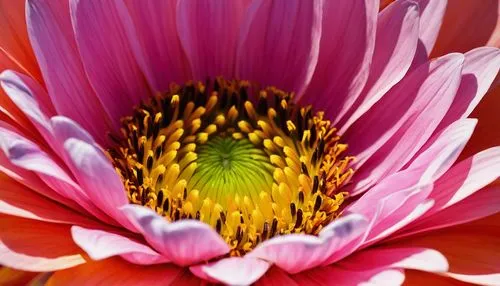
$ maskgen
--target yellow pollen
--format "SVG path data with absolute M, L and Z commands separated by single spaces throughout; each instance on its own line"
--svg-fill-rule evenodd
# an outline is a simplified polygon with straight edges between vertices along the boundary
M 293 100 L 293 95 L 271 87 L 260 90 L 244 81 L 228 81 L 220 78 L 206 86 L 201 83 L 188 83 L 182 86 L 173 85 L 167 93 L 157 95 L 136 107 L 134 115 L 122 118 L 122 136 L 108 152 L 124 184 L 130 202 L 151 208 L 170 222 L 185 219 L 196 219 L 211 225 L 225 240 L 231 248 L 230 256 L 242 256 L 261 242 L 277 235 L 296 233 L 318 234 L 320 230 L 339 215 L 341 206 L 347 195 L 342 189 L 355 171 L 350 167 L 353 157 L 346 156 L 347 145 L 340 142 L 340 138 L 330 121 L 325 119 L 322 111 L 314 114 L 310 106 L 300 107 Z

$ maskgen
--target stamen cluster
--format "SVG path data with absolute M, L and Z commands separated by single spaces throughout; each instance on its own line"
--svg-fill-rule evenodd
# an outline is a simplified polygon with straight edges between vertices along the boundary
M 113 139 L 117 142 L 108 152 L 123 182 L 130 202 L 149 207 L 170 221 L 185 219 L 196 219 L 211 225 L 226 241 L 231 247 L 231 256 L 241 256 L 261 242 L 277 235 L 296 233 L 316 234 L 339 215 L 339 208 L 347 194 L 341 190 L 354 172 L 349 166 L 353 158 L 344 155 L 348 145 L 340 143 L 336 130 L 320 111 L 314 115 L 310 107 L 300 107 L 293 102 L 293 95 L 271 87 L 260 89 L 244 81 L 228 81 L 220 78 L 211 83 L 188 83 L 182 86 L 173 85 L 167 93 L 159 94 L 137 107 L 133 115 L 122 119 L 122 137 Z

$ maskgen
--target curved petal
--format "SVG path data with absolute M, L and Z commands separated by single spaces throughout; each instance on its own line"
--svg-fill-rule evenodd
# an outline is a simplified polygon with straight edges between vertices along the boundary
M 177 31 L 176 22 L 177 15 L 176 12 L 177 1 L 142 1 L 128 0 L 124 2 L 116 2 L 119 13 L 126 30 L 128 39 L 136 59 L 151 86 L 157 91 L 161 92 L 169 89 L 169 83 L 174 82 L 181 84 L 192 79 L 191 74 L 186 56 L 182 48 Z
M 140 99 L 147 98 L 150 94 L 146 81 L 135 59 L 114 1 L 89 1 L 71 0 L 70 5 L 71 17 L 77 45 L 79 49 L 83 64 L 91 85 L 97 94 L 104 108 L 110 116 L 113 126 L 119 131 L 120 118 L 131 113 L 134 105 L 139 103 Z
M 494 147 L 477 154 L 476 155 L 458 163 L 435 182 L 433 190 L 429 197 L 435 200 L 435 207 L 426 215 L 430 215 L 441 211 L 465 199 L 490 183 L 500 177 L 500 147 Z
M 214 78 L 217 76 L 223 76 L 227 78 L 234 78 L 238 36 L 240 30 L 240 26 L 244 17 L 248 1 L 238 0 L 213 1 L 207 0 L 189 0 L 178 2 L 177 9 L 177 28 L 180 39 L 189 60 L 194 79 L 203 81 L 209 78 Z
M 92 133 L 101 143 L 105 142 L 106 132 L 110 130 L 109 120 L 87 79 L 74 38 L 69 11 L 68 1 L 39 1 L 35 0 L 27 2 L 27 16 L 30 38 L 43 74 L 48 91 L 55 108 L 59 114 L 67 116 L 75 120 Z
M 404 285 L 411 286 L 431 285 L 450 286 L 470 286 L 470 284 L 462 282 L 452 278 L 443 276 L 436 274 L 425 272 L 413 270 L 405 270 L 405 276 Z
M 446 9 L 447 4 L 448 0 L 415 0 L 418 4 L 420 8 L 420 22 L 419 37 L 423 44 L 425 49 L 428 56 L 431 52 L 437 39 L 439 31 L 441 27 Z
M 483 47 L 465 53 L 465 58 L 461 82 L 455 98 L 450 108 L 438 127 L 437 130 L 440 130 L 454 121 L 469 116 L 474 109 L 478 104 L 489 89 L 495 78 L 498 75 L 500 67 L 500 49 L 495 48 Z
M 262 86 L 275 86 L 284 90 L 301 94 L 310 81 L 318 60 L 319 49 L 322 26 L 322 10 L 323 4 L 322 0 L 313 1 L 285 0 L 272 1 L 256 0 L 250 6 L 242 23 L 238 45 L 236 74 L 238 78 L 256 82 Z
M 25 13 L 25 1 L 0 0 L 0 33 L 3 37 L 0 37 L 0 53 L 6 56 L 18 66 L 19 70 L 35 78 L 38 82 L 42 83 L 43 82 L 38 65 L 29 41 L 28 37 Z
M 406 227 L 395 236 L 396 238 L 409 236 L 418 233 L 452 226 L 462 224 L 480 219 L 500 212 L 500 187 L 497 183 L 486 187 L 476 192 L 465 199 L 445 209 L 429 215 L 425 215 Z
M 396 268 L 411 269 L 432 272 L 447 272 L 449 267 L 446 257 L 442 254 L 435 250 L 421 247 L 394 247 L 390 246 L 376 247 L 358 252 L 339 263 L 344 267 L 354 270 L 368 270 L 381 267 L 386 268 Z
M 355 164 L 357 171 L 353 178 L 354 183 L 351 188 L 353 194 L 360 194 L 382 178 L 400 169 L 413 157 L 432 134 L 447 111 L 452 102 L 460 82 L 461 71 L 464 58 L 459 54 L 451 54 L 430 62 L 429 68 L 424 64 L 398 84 L 369 111 L 362 116 L 344 135 L 346 140 L 349 144 L 350 152 L 357 160 Z
M 333 221 L 320 232 L 319 237 L 308 235 L 286 235 L 273 238 L 258 245 L 254 250 L 247 254 L 247 257 L 254 257 L 263 259 L 271 262 L 289 273 L 295 273 L 321 265 L 326 260 L 334 253 L 353 240 L 366 230 L 367 222 L 361 215 L 351 214 Z
M 393 86 L 401 80 L 408 70 L 417 47 L 419 20 L 418 6 L 415 2 L 403 0 L 397 1 L 381 12 L 378 17 L 376 37 L 373 59 L 371 64 L 369 77 L 365 86 L 359 98 L 351 108 L 350 112 L 351 114 L 344 124 L 341 124 L 341 133 L 344 133 L 347 128 L 363 114 L 368 110 Z
M 94 146 L 75 138 L 69 138 L 64 143 L 64 147 L 71 162 L 73 170 L 77 180 L 83 191 L 93 203 L 102 211 L 130 230 L 136 230 L 123 215 L 119 208 L 129 203 L 121 180 L 112 165 L 102 152 Z
M 225 258 L 209 264 L 205 265 L 192 266 L 190 269 L 192 273 L 201 278 L 216 283 L 223 283 L 229 285 L 250 285 L 262 276 L 267 271 L 271 264 L 258 258 L 244 257 L 231 257 L 229 258 Z
M 196 284 L 191 274 L 187 271 L 170 264 L 143 266 L 132 264 L 118 258 L 112 258 L 107 260 L 97 261 L 91 261 L 80 266 L 65 270 L 55 272 L 46 283 L 50 286 L 69 285 L 80 285 L 84 286 L 101 285 L 115 285 L 132 286 L 139 285 L 144 286 L 149 285 L 199 285 L 199 278 Z
M 198 221 L 192 220 L 186 220 L 170 223 L 153 211 L 145 207 L 134 205 L 126 205 L 121 209 L 129 219 L 132 224 L 141 232 L 150 245 L 151 245 L 168 259 L 178 265 L 186 266 L 205 261 L 225 254 L 229 252 L 230 248 L 220 236 L 210 226 Z
M 0 126 L 0 147 L 12 164 L 23 169 L 35 172 L 44 182 L 58 194 L 67 199 L 72 200 L 80 206 L 103 221 L 109 222 L 109 218 L 104 215 L 93 203 L 89 198 L 61 166 L 49 155 L 43 151 L 35 144 L 12 131 Z
M 262 277 L 252 285 L 258 286 L 277 285 L 299 286 L 290 276 L 290 275 L 277 267 L 273 266 L 275 267 L 272 267 L 267 271 L 263 277 Z
M 89 229 L 77 226 L 73 226 L 71 229 L 71 233 L 74 241 L 80 247 L 94 260 L 100 260 L 119 255 L 126 260 L 135 264 L 143 264 L 147 265 L 168 262 L 166 259 L 149 247 L 130 238 L 114 233 L 102 230 L 93 229 Z
M 312 104 L 316 109 L 325 111 L 328 119 L 338 122 L 346 113 L 359 95 L 365 85 L 370 69 L 375 43 L 375 37 L 378 6 L 378 1 L 362 1 L 341 0 L 337 1 L 325 1 L 318 64 L 306 93 L 299 100 L 305 105 Z
M 0 215 L 0 248 L 0 264 L 21 270 L 40 272 L 51 271 L 73 267 L 80 264 L 85 263 L 78 248 L 71 239 L 68 225 L 55 224 L 25 219 L 10 216 Z

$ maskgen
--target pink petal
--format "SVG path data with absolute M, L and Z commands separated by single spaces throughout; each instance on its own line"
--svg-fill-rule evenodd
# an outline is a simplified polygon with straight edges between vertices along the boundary
M 234 78 L 237 46 L 237 42 L 241 24 L 246 11 L 248 1 L 236 0 L 228 0 L 221 3 L 208 0 L 201 0 L 197 1 L 180 1 L 177 7 L 177 27 L 179 36 L 190 63 L 194 79 L 199 80 L 204 80 L 208 77 L 213 78 L 217 76 L 223 76 L 227 78 Z
M 189 273 L 188 269 L 183 269 L 170 264 L 142 266 L 129 263 L 119 258 L 113 258 L 105 260 L 97 261 L 92 261 L 76 267 L 56 272 L 50 277 L 47 283 L 49 285 L 79 285 L 83 286 L 104 285 L 139 286 L 164 285 L 184 285 L 188 286 L 200 285 L 201 281 Z
M 58 203 L 31 190 L 0 173 L 0 180 L 2 184 L 3 191 L 0 191 L 0 213 L 36 220 L 58 223 L 86 225 L 95 225 L 96 223 L 88 218 L 69 209 Z
M 395 269 L 379 268 L 363 271 L 356 271 L 345 268 L 341 266 L 333 265 L 327 267 L 317 268 L 300 273 L 292 278 L 297 282 L 298 285 L 325 285 L 329 286 L 340 285 L 350 286 L 365 285 L 393 286 L 397 285 L 401 285 L 404 280 L 404 275 L 402 270 Z
M 322 13 L 323 1 L 315 1 L 286 0 L 270 1 L 256 0 L 252 2 L 242 23 L 238 45 L 236 73 L 238 78 L 254 81 L 262 86 L 275 86 L 284 90 L 301 94 L 310 81 L 318 60 L 320 37 L 321 37 Z
M 91 145 L 75 138 L 70 138 L 64 142 L 64 147 L 71 161 L 72 169 L 77 170 L 74 174 L 85 193 L 88 197 L 98 208 L 111 217 L 130 230 L 135 230 L 118 208 L 129 203 L 121 180 L 111 164 L 102 151 Z
M 209 225 L 193 220 L 186 220 L 170 223 L 150 209 L 141 206 L 131 205 L 126 205 L 122 209 L 125 214 L 151 245 L 168 259 L 178 265 L 185 266 L 210 260 L 211 259 L 228 253 L 230 249 L 223 239 Z
M 351 109 L 349 118 L 345 124 L 342 124 L 342 133 L 355 121 L 368 110 L 393 86 L 401 80 L 406 73 L 410 65 L 417 46 L 419 21 L 418 5 L 411 1 L 407 1 L 403 0 L 394 2 L 381 12 L 378 17 L 376 38 L 373 59 L 370 69 L 370 74 L 366 84 L 360 96 Z
M 144 73 L 150 85 L 157 91 L 165 91 L 169 89 L 169 83 L 174 82 L 181 84 L 192 79 L 187 59 L 180 42 L 176 26 L 176 20 L 177 16 L 176 11 L 177 1 L 142 1 L 128 0 L 124 2 L 116 2 L 117 8 L 126 30 L 127 36 L 136 60 Z
M 500 212 L 500 187 L 494 184 L 484 188 L 477 192 L 471 195 L 465 200 L 459 202 L 443 210 L 419 219 L 402 230 L 399 233 L 396 237 L 409 236 L 414 234 L 461 224 L 477 220 L 494 214 Z
M 428 139 L 432 134 L 451 104 L 458 88 L 463 60 L 463 56 L 459 54 L 451 54 L 431 62 L 429 66 L 423 65 L 402 81 L 386 95 L 368 112 L 363 115 L 345 134 L 345 138 L 349 144 L 351 154 L 357 158 L 356 164 L 357 172 L 353 179 L 352 194 L 358 194 L 364 191 L 382 178 L 393 173 L 403 167 Z
M 103 106 L 110 116 L 114 127 L 118 129 L 120 124 L 119 119 L 124 116 L 131 114 L 133 106 L 150 94 L 143 75 L 136 62 L 114 1 L 89 1 L 71 0 L 70 5 L 71 17 L 76 40 L 85 70 L 92 86 L 96 92 Z
M 77 226 L 73 226 L 71 229 L 71 233 L 74 241 L 79 246 L 94 260 L 100 260 L 119 255 L 125 259 L 135 264 L 145 264 L 147 265 L 168 262 L 166 259 L 149 247 L 128 237 L 111 232 L 94 229 L 89 229 Z
M 55 116 L 50 119 L 54 135 L 54 136 L 58 142 L 63 142 L 69 138 L 74 138 L 85 142 L 89 144 L 97 144 L 89 133 L 75 122 L 69 118 L 62 116 Z
M 334 253 L 353 240 L 366 230 L 367 222 L 361 215 L 351 214 L 336 220 L 323 229 L 320 233 L 318 237 L 309 235 L 295 234 L 280 236 L 271 239 L 260 244 L 246 256 L 260 258 L 271 262 L 289 273 L 295 273 L 321 265 L 325 261 Z
M 18 218 L 10 216 L 0 215 L 0 248 L 0 264 L 20 270 L 40 272 L 69 268 L 86 262 L 79 253 L 78 247 L 72 242 L 69 230 L 69 226 Z
M 344 116 L 361 92 L 368 78 L 375 44 L 375 37 L 378 6 L 379 1 L 360 1 L 343 0 L 339 1 L 325 1 L 323 15 L 319 57 L 317 66 L 312 79 L 305 95 L 299 99 L 304 105 L 311 104 L 318 110 L 324 110 L 328 118 L 336 123 Z M 291 69 L 279 68 L 282 73 Z
M 94 135 L 100 142 L 104 142 L 106 133 L 110 129 L 109 120 L 87 79 L 74 38 L 69 11 L 68 1 L 29 1 L 27 5 L 27 16 L 29 35 L 51 99 L 58 113 L 69 117 L 77 121 Z
M 412 269 L 430 272 L 446 272 L 449 266 L 445 257 L 437 251 L 432 249 L 417 247 L 394 247 L 390 246 L 378 247 L 361 251 L 340 262 L 341 266 L 352 270 L 368 270 L 381 267 L 388 268 L 397 268 Z
M 437 39 L 438 34 L 443 20 L 446 9 L 447 4 L 447 0 L 415 0 L 419 4 L 420 10 L 420 22 L 419 37 L 423 44 L 428 56 L 432 50 Z
M 32 79 L 22 74 L 8 70 L 2 72 L 0 75 L 0 82 L 2 87 L 10 98 L 18 108 L 24 112 L 24 113 L 33 124 L 43 137 L 53 148 L 57 150 L 57 147 L 52 139 L 50 125 L 47 118 L 55 114 L 55 113 L 42 99 L 46 94 L 42 87 Z
M 500 175 L 500 147 L 494 147 L 479 153 L 457 164 L 447 172 L 440 179 L 435 182 L 433 190 L 429 197 L 435 200 L 435 207 L 427 214 L 430 215 L 439 212 L 465 199 L 490 183 L 497 179 Z
M 499 71 L 500 65 L 500 50 L 496 48 L 483 47 L 465 53 L 465 59 L 461 82 L 455 98 L 450 108 L 437 129 L 439 130 L 454 121 L 469 116 L 474 109 L 486 93 L 492 84 Z
M 60 195 L 68 199 L 74 200 L 77 204 L 104 221 L 109 222 L 109 218 L 103 215 L 93 204 L 82 190 L 62 168 L 46 153 L 41 150 L 37 145 L 13 132 L 0 126 L 0 147 L 7 156 L 10 162 L 14 165 L 21 168 L 35 172 L 39 175 L 44 182 Z
M 231 257 L 222 259 L 207 265 L 199 265 L 190 267 L 191 272 L 200 278 L 218 283 L 222 283 L 230 285 L 249 285 L 253 283 L 263 275 L 271 265 L 267 262 L 256 258 L 246 257 Z

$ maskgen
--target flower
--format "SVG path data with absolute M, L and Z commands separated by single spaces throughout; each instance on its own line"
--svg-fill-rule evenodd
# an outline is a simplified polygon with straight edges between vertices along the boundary
M 26 28 L 2 41 L 0 82 L 6 95 L 1 97 L 0 151 L 0 264 L 20 270 L 55 273 L 40 278 L 51 284 L 145 284 L 194 283 L 202 280 L 232 284 L 270 283 L 325 284 L 400 283 L 405 279 L 421 282 L 431 272 L 438 281 L 452 279 L 481 284 L 499 284 L 498 232 L 500 149 L 495 147 L 458 159 L 478 121 L 468 117 L 493 83 L 500 66 L 500 51 L 495 48 L 477 48 L 467 52 L 447 54 L 429 60 L 445 9 L 446 1 L 396 1 L 379 12 L 378 1 L 129 1 L 27 1 Z M 24 18 L 13 12 L 0 18 L 23 28 Z M 13 11 L 23 10 L 22 2 L 13 2 Z

